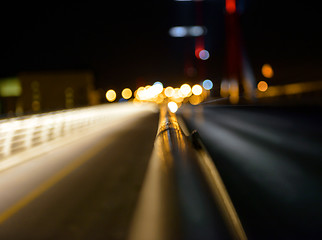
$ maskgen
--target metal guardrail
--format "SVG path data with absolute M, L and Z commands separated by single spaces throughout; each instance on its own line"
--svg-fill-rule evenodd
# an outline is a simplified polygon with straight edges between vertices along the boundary
M 129 108 L 129 103 L 124 103 L 120 104 L 107 104 L 96 106 L 67 110 L 32 115 L 21 117 L 0 120 L 0 162 L 16 154 L 44 144 L 54 140 L 70 136 L 77 133 L 87 131 L 97 125 L 102 124 L 124 115 L 129 115 L 131 111 L 136 109 L 132 103 L 131 108 Z
M 214 163 L 201 140 L 198 132 L 195 129 L 191 134 L 191 138 L 197 152 L 197 156 L 198 162 L 202 172 L 205 177 L 211 192 L 221 213 L 226 224 L 233 239 L 248 240 L 240 220 L 235 209 L 232 202 L 219 173 Z
M 213 195 L 225 193 L 222 189 L 214 191 L 213 185 L 214 181 L 218 182 L 218 173 L 215 180 L 211 166 L 209 169 L 209 159 L 207 159 L 207 166 L 204 165 L 200 148 L 196 149 L 188 137 L 184 135 L 180 127 L 175 114 L 171 113 L 165 107 L 161 109 L 158 133 L 155 142 L 154 148 L 136 211 L 134 216 L 129 235 L 129 239 L 133 240 L 164 239 L 239 239 L 246 240 L 246 236 L 241 226 L 237 215 L 231 205 L 227 208 L 225 201 L 230 198 L 227 195 L 217 197 Z M 220 180 L 218 184 L 223 184 Z M 218 187 L 217 182 L 214 186 Z

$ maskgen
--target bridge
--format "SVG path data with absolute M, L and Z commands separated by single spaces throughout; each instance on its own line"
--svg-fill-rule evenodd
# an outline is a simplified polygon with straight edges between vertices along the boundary
M 31 3 L 3 4 L 0 25 L 2 36 L 0 67 L 0 240 L 31 239 L 127 239 L 131 240 L 290 239 L 322 239 L 322 113 L 321 49 L 320 12 L 316 5 L 299 2 L 234 0 L 177 0 L 173 1 L 135 1 L 128 2 L 114 1 L 107 6 L 94 3 L 35 5 Z
M 314 240 L 320 233 L 322 195 L 321 190 L 321 115 L 316 108 L 237 106 L 217 105 L 210 102 L 197 106 L 185 105 L 173 114 L 166 106 L 149 103 L 116 103 L 5 119 L 1 121 L 0 202 L 0 239 L 6 239 L 69 239 L 259 239 L 310 237 Z

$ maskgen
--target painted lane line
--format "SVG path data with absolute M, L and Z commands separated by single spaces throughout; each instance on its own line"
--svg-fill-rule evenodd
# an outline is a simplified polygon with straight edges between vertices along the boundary
M 109 141 L 103 141 L 99 143 L 90 149 L 81 156 L 77 158 L 71 163 L 62 169 L 46 181 L 41 184 L 36 188 L 20 200 L 14 204 L 6 210 L 0 214 L 0 224 L 4 223 L 7 220 L 38 197 L 48 190 L 79 167 L 92 158 L 108 145 L 111 143 L 112 139 L 107 140 Z

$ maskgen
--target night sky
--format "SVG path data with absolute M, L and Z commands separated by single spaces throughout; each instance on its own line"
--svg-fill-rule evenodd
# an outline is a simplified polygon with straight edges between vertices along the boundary
M 194 65 L 198 65 L 193 56 L 193 39 L 175 39 L 170 37 L 168 33 L 169 28 L 176 25 L 196 24 L 195 2 L 151 1 L 111 1 L 96 3 L 51 3 L 31 4 L 27 3 L 1 4 L 0 19 L 1 38 L 0 43 L 0 77 L 13 76 L 23 71 L 88 70 L 94 72 L 97 88 L 110 88 L 137 87 L 141 84 L 149 84 L 158 81 L 179 86 L 185 81 L 196 82 L 197 78 L 188 78 L 184 73 L 184 65 L 189 61 Z M 271 63 L 276 73 L 273 83 L 279 83 L 298 81 L 321 80 L 321 18 L 320 9 L 303 1 L 296 3 L 291 0 L 289 5 L 283 1 L 263 1 L 239 0 L 240 15 L 245 51 L 257 77 L 261 64 Z M 212 57 L 205 63 L 207 77 L 220 81 L 222 74 L 224 54 L 224 0 L 203 2 L 203 23 L 208 27 L 208 34 L 206 38 L 206 45 Z

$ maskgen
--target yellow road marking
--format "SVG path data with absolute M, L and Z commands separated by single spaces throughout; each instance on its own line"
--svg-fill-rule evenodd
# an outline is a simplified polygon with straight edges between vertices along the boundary
M 107 141 L 103 141 L 96 145 L 81 156 L 54 175 L 35 189 L 20 200 L 6 210 L 0 214 L 0 225 L 20 210 L 49 189 L 65 177 L 82 165 L 94 156 L 111 142 L 111 140 Z

